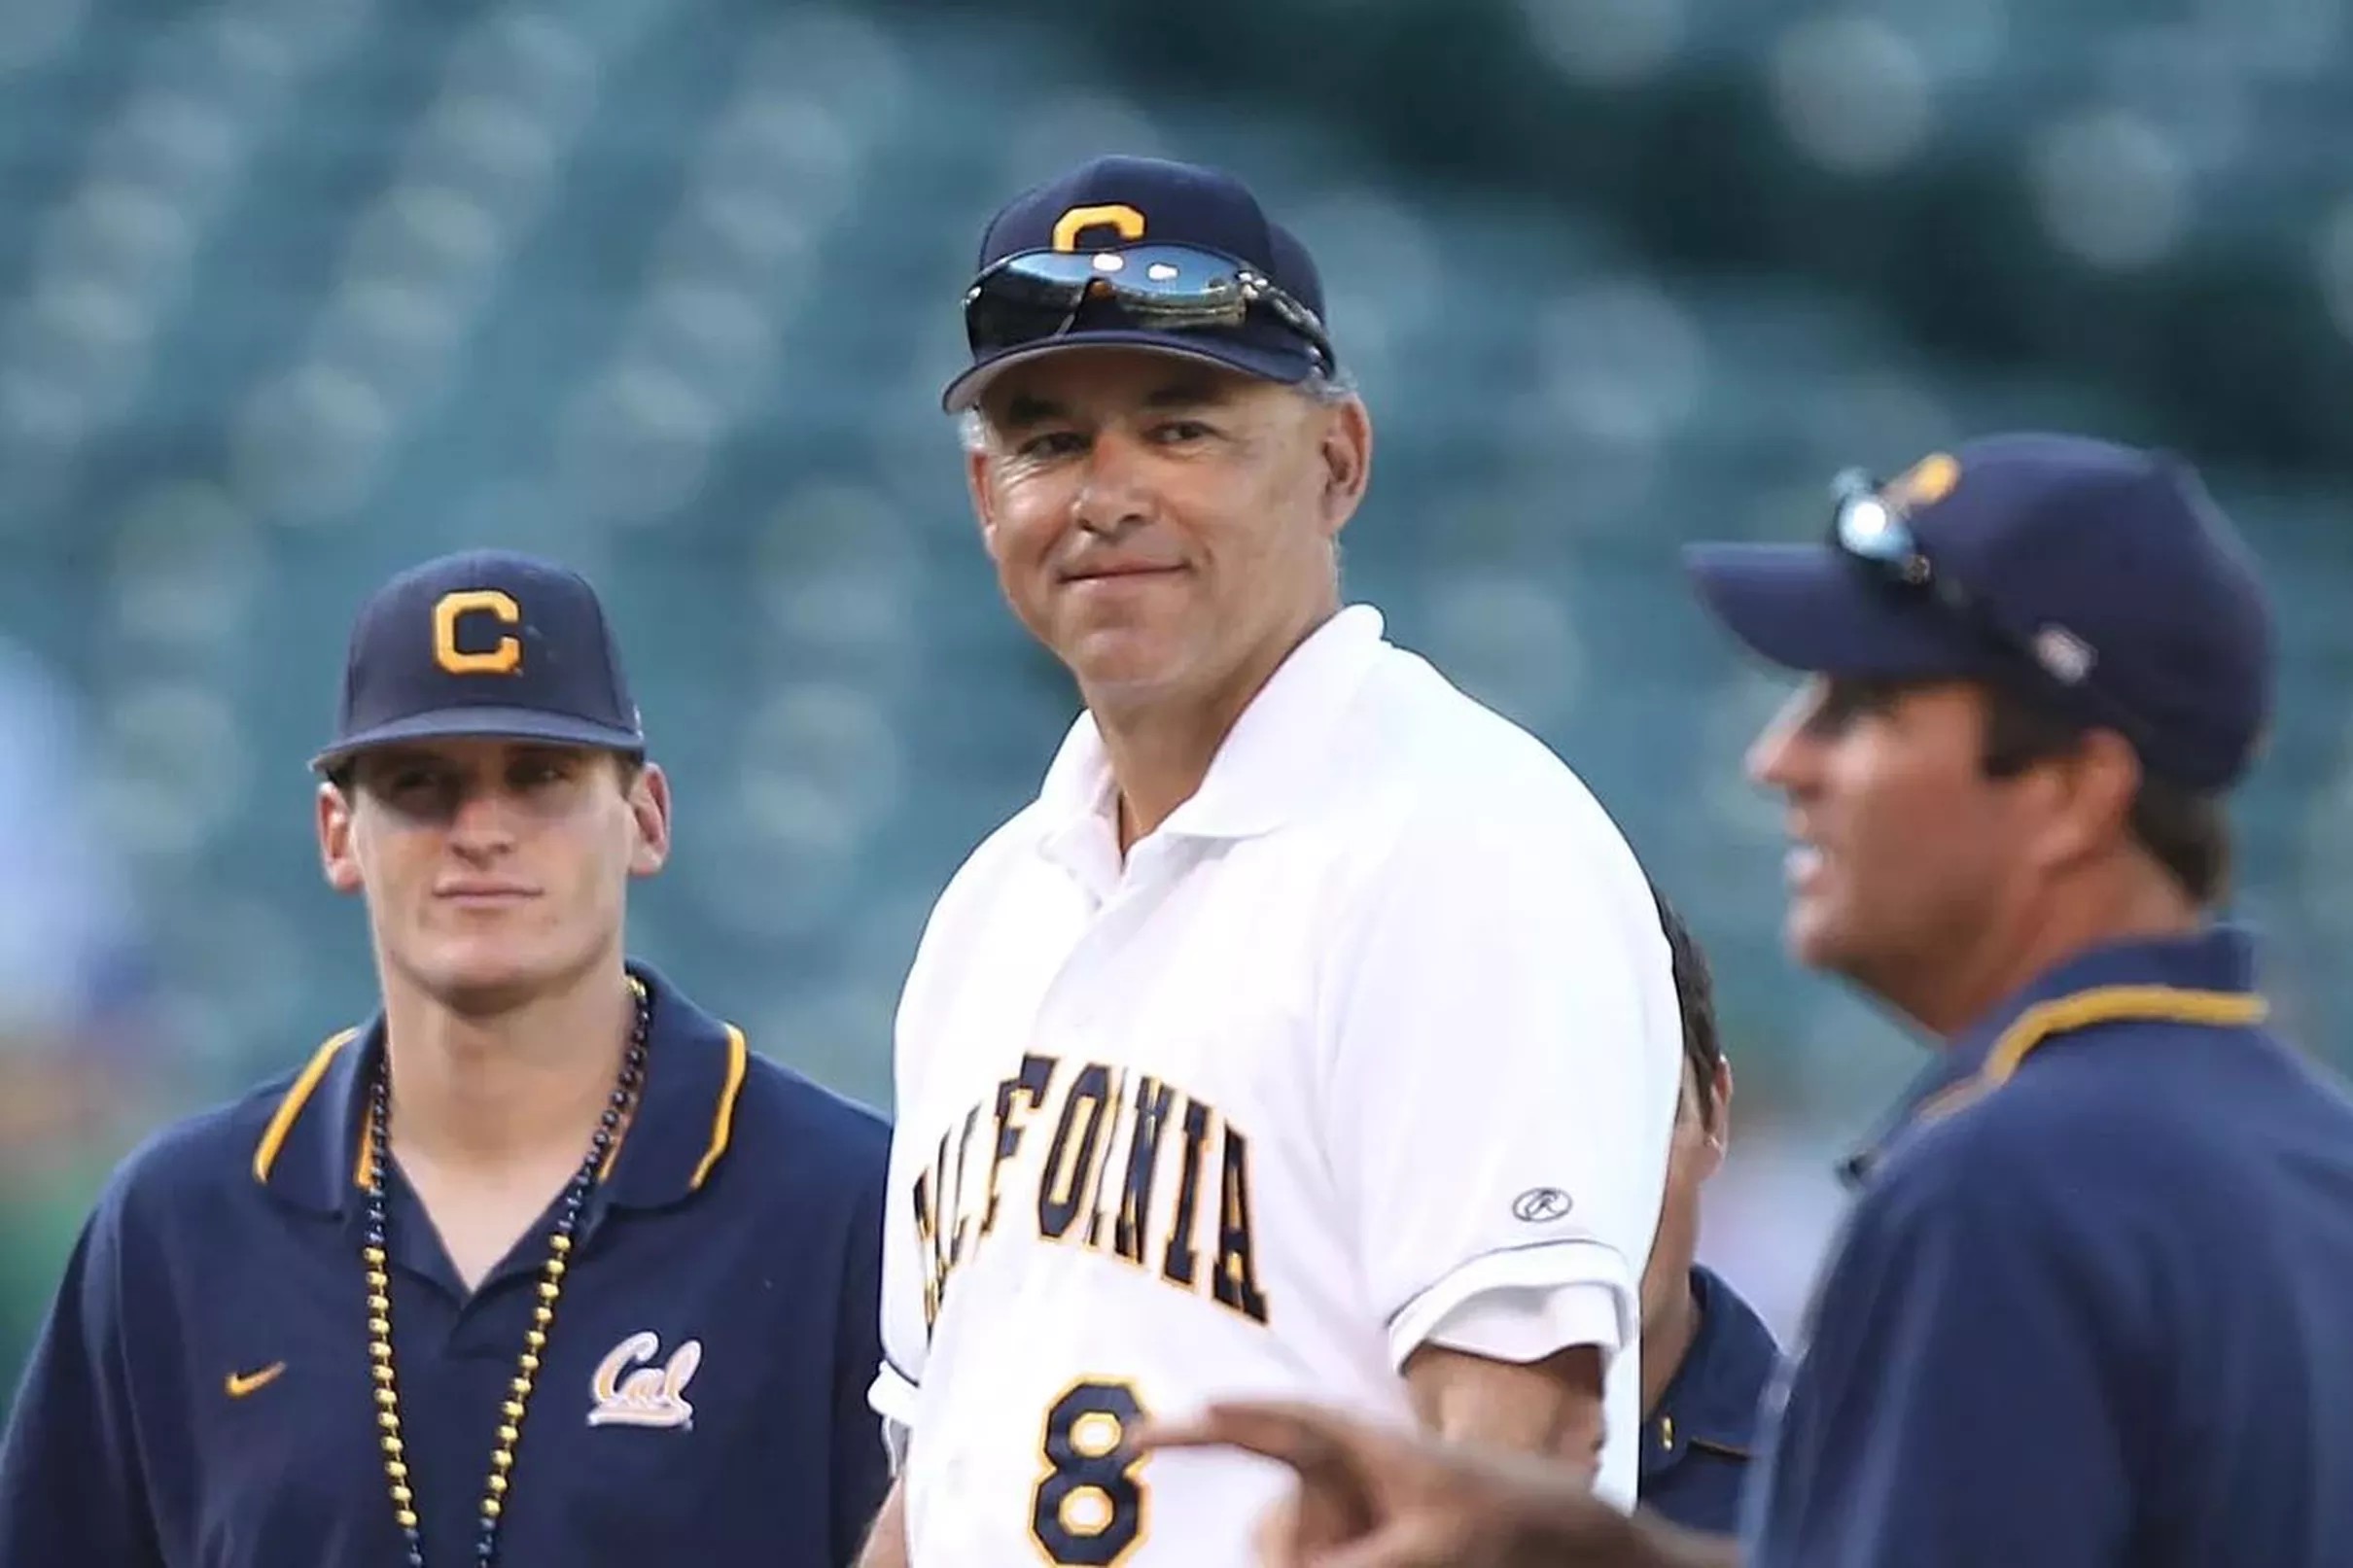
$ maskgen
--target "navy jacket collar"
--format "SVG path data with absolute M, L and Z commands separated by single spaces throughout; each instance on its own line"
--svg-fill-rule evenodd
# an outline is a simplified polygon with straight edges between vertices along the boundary
M 1672 1467 L 1694 1444 L 1730 1457 L 1746 1458 L 1754 1440 L 1760 1402 L 1780 1353 L 1769 1327 L 1732 1287 L 1704 1266 L 1694 1266 L 1690 1280 L 1701 1314 L 1700 1328 L 1675 1374 L 1645 1419 L 1645 1440 L 1641 1446 L 1640 1471 L 1646 1480 Z
M 749 1066 L 747 1041 L 740 1030 L 702 1012 L 650 967 L 633 961 L 628 970 L 647 986 L 652 1006 L 642 1103 L 612 1161 L 604 1187 L 606 1201 L 626 1207 L 650 1208 L 681 1201 L 701 1187 L 730 1146 L 735 1107 Z M 253 1178 L 280 1198 L 313 1213 L 346 1215 L 361 1196 L 366 1176 L 364 1138 L 368 1093 L 383 1047 L 384 1020 L 381 1014 L 324 1042 L 282 1096 L 253 1154 Z
M 1953 1041 L 1911 1086 L 1873 1136 L 1841 1168 L 1849 1185 L 1865 1181 L 1895 1141 L 1914 1126 L 1957 1109 L 2005 1082 L 2029 1052 L 2055 1035 L 2100 1024 L 2129 1021 L 2237 1027 L 2259 1024 L 2267 1009 L 2255 991 L 2253 943 L 2241 928 L 2217 924 L 2179 938 L 2113 943 L 2090 949 L 2032 981 Z

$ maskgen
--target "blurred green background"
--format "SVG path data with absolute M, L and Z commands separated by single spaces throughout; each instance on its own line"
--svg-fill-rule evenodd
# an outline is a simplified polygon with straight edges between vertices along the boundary
M 2346 678 L 2353 661 L 2347 331 L 2353 331 L 2353 43 L 2338 0 L 1193 0 L 1189 5 L 773 5 L 742 0 L 0 0 L 0 1388 L 13 1376 L 84 1206 L 110 1163 L 162 1120 L 289 1065 L 372 1002 L 362 918 L 318 881 L 304 758 L 327 729 L 350 613 L 382 575 L 460 544 L 535 547 L 585 569 L 606 593 L 680 811 L 678 858 L 637 903 L 635 946 L 780 1059 L 887 1106 L 889 1013 L 926 907 L 965 851 L 1031 793 L 1073 708 L 1071 688 L 1005 614 L 977 546 L 937 389 L 962 351 L 955 306 L 987 214 L 1018 187 L 1106 150 L 1178 156 L 1237 170 L 1315 251 L 1380 436 L 1372 500 L 1350 533 L 1351 590 L 1459 681 L 1544 735 L 1590 780 L 1713 952 L 1740 1090 L 1734 1163 L 1712 1192 L 1707 1250 L 1786 1325 L 1840 1202 L 1827 1164 L 1917 1062 L 1894 1028 L 1779 956 L 1776 811 L 1738 781 L 1739 749 L 1780 692 L 1700 618 L 1671 566 L 1683 538 L 1806 536 L 1837 467 L 1895 468 L 1965 433 L 2055 424 L 2191 454 L 2267 559 L 2286 639 L 2282 723 L 2240 810 L 2245 895 L 2288 1026 L 2338 1061 L 2353 912 Z

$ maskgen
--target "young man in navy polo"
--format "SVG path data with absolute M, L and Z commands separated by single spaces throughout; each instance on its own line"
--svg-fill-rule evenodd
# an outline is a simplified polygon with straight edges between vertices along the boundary
M 1708 546 L 1691 564 L 1713 609 L 1755 651 L 1810 679 L 1751 752 L 1751 772 L 1789 801 L 1789 942 L 1802 962 L 1844 977 L 1942 1040 L 1940 1058 L 1855 1168 L 1862 1190 L 1824 1276 L 1745 1510 L 1742 1551 L 1613 1512 L 1559 1478 L 1292 1409 L 1223 1409 L 1162 1441 L 1238 1444 L 1290 1462 L 1312 1494 L 1295 1517 L 1357 1542 L 1358 1568 L 1464 1561 L 1652 1568 L 1743 1560 L 1753 1568 L 2342 1568 L 2353 1556 L 2353 1104 L 2266 1028 L 2248 937 L 2216 918 L 2229 889 L 2224 799 L 2259 751 L 2276 678 L 2268 601 L 2240 546 L 2190 470 L 2170 458 L 2076 437 L 2015 435 L 1930 457 L 1888 484 L 1845 485 L 1826 546 Z
M 366 903 L 381 985 L 380 1011 L 243 1100 L 167 1129 L 124 1163 L 89 1219 L 28 1370 L 0 1455 L 0 1562 L 29 1568 L 339 1568 L 745 1563 L 828 1568 L 848 1560 L 887 1484 L 886 1453 L 862 1394 L 878 1350 L 879 1238 L 888 1132 L 878 1119 L 751 1052 L 747 1039 L 623 954 L 626 883 L 660 869 L 670 842 L 669 787 L 651 761 L 598 599 L 577 575 L 526 557 L 487 551 L 440 559 L 397 577 L 368 603 L 353 634 L 336 741 L 319 756 L 318 833 L 329 883 Z
M 1659 1516 L 1688 1529 L 1726 1536 L 1738 1530 L 1743 1483 L 1750 1467 L 1760 1405 L 1779 1360 L 1772 1331 L 1727 1280 L 1696 1260 L 1703 1188 L 1721 1167 L 1727 1144 L 1734 1079 L 1721 1046 L 1714 1010 L 1711 974 L 1703 952 L 1669 900 L 1655 892 L 1661 923 L 1668 941 L 1682 1020 L 1684 1071 L 1659 1228 L 1641 1283 L 1641 1360 L 1644 1424 L 1639 1454 L 1638 1500 Z

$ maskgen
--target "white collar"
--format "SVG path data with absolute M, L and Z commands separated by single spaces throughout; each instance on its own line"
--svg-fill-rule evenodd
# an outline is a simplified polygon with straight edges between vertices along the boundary
M 1383 615 L 1369 604 L 1347 607 L 1321 624 L 1285 658 L 1242 713 L 1215 754 L 1201 786 L 1161 825 L 1160 833 L 1202 838 L 1242 838 L 1268 831 L 1292 818 L 1321 778 L 1332 741 L 1350 698 L 1385 647 Z M 1074 835 L 1114 826 L 1115 784 L 1099 728 L 1091 714 L 1081 714 L 1068 734 L 1040 786 L 1041 845 L 1058 859 Z

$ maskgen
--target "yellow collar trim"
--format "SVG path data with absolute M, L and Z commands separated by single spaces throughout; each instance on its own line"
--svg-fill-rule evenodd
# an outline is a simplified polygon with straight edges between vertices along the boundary
M 715 1115 L 712 1137 L 690 1179 L 689 1190 L 699 1190 L 731 1142 L 733 1115 L 748 1069 L 748 1043 L 742 1029 L 728 1024 L 726 1030 L 728 1045 L 728 1062 L 725 1079 Z
M 358 1034 L 358 1029 L 344 1029 L 323 1042 L 282 1098 L 256 1148 L 251 1167 L 256 1181 L 266 1185 L 276 1159 L 300 1113 L 332 1063 L 336 1052 Z
M 2218 1028 L 2247 1028 L 2262 1022 L 2269 1013 L 2266 999 L 2249 993 L 2187 989 L 2157 985 L 2124 985 L 2096 988 L 2046 1000 L 2025 1009 L 1997 1038 L 1979 1071 L 1927 1098 L 1914 1113 L 1914 1121 L 1925 1121 L 1948 1115 L 2006 1083 L 2032 1051 L 2055 1036 L 2099 1025 L 2122 1022 L 2166 1023 Z
M 359 1034 L 358 1028 L 346 1028 L 323 1042 L 283 1096 L 255 1149 L 251 1167 L 255 1181 L 266 1185 L 287 1138 L 339 1051 Z M 699 1190 L 729 1146 L 735 1110 L 748 1071 L 750 1054 L 746 1037 L 738 1027 L 726 1025 L 727 1064 L 708 1144 L 690 1179 L 689 1190 Z M 366 1187 L 369 1171 L 366 1131 L 363 1127 L 353 1173 L 354 1186 Z M 616 1136 L 600 1171 L 600 1180 L 609 1176 L 622 1141 Z

